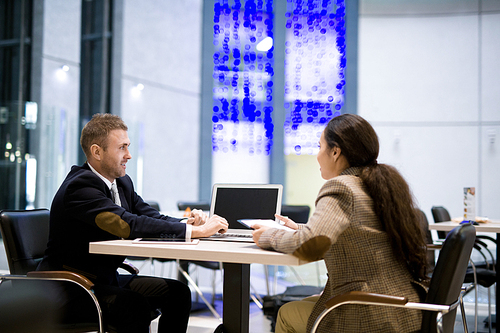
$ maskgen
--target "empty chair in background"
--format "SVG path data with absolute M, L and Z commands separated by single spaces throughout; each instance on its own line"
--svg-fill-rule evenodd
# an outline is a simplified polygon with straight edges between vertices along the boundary
M 494 238 L 484 235 L 476 235 L 474 247 L 482 257 L 484 261 L 474 261 L 474 266 L 469 266 L 465 276 L 464 282 L 467 283 L 477 284 L 488 289 L 488 327 L 491 327 L 491 301 L 490 288 L 496 281 L 495 262 L 495 258 L 491 251 L 488 248 L 486 241 L 492 242 L 496 245 L 496 241 Z M 432 206 L 431 211 L 435 223 L 446 222 L 452 220 L 448 210 L 442 206 Z M 477 329 L 477 317 L 478 297 L 477 288 L 469 288 L 467 292 L 475 290 L 475 302 L 476 306 L 475 321 L 475 326 Z M 438 231 L 438 236 L 441 241 L 447 237 L 447 232 L 443 231 Z M 485 255 L 488 254 L 489 258 Z
M 310 213 L 310 207 L 307 205 L 282 205 L 281 210 L 281 215 L 286 216 L 294 221 L 294 222 L 299 223 L 307 223 Z
M 430 230 L 429 229 L 428 219 L 423 211 L 419 209 L 417 209 L 417 213 L 419 217 L 423 233 L 424 233 L 426 238 L 426 242 L 428 246 L 427 256 L 429 268 L 428 266 L 428 273 L 431 274 L 434 269 L 435 265 L 435 251 L 431 249 L 429 249 L 433 243 L 432 235 Z
M 199 209 L 203 211 L 210 211 L 210 203 L 204 201 L 196 202 L 189 202 L 181 201 L 177 203 L 177 206 L 180 211 L 184 211 L 189 208 L 191 210 L 195 209 Z

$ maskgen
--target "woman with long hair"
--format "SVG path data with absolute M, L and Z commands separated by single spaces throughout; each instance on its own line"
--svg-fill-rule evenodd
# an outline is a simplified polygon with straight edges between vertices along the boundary
M 289 231 L 261 226 L 254 226 L 253 237 L 257 245 L 263 248 L 292 254 L 304 260 L 310 261 L 324 259 L 328 273 L 328 279 L 322 295 L 284 304 L 279 310 L 275 332 L 309 332 L 317 316 L 323 311 L 325 302 L 331 297 L 351 291 L 360 291 L 405 296 L 418 303 L 424 297 L 427 265 L 425 239 L 420 226 L 415 204 L 409 186 L 401 175 L 394 167 L 377 162 L 379 147 L 377 135 L 371 125 L 359 115 L 345 114 L 334 118 L 328 123 L 320 138 L 320 148 L 317 157 L 322 177 L 326 180 L 317 197 L 314 212 L 306 224 L 298 224 L 283 216 L 276 216 L 293 230 Z M 410 332 L 419 331 L 421 322 L 421 312 L 417 310 L 359 305 L 345 305 L 334 310 L 324 319 L 319 327 L 318 332 Z

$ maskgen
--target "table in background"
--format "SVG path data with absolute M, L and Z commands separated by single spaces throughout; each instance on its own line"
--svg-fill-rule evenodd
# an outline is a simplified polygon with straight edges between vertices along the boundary
M 170 243 L 166 244 L 136 244 L 129 240 L 114 240 L 116 241 L 90 242 L 89 253 L 100 254 L 130 256 L 162 258 L 172 258 L 188 260 L 217 261 L 224 263 L 223 300 L 223 324 L 228 333 L 244 333 L 249 331 L 250 275 L 250 264 L 254 263 L 268 265 L 298 266 L 308 263 L 292 255 L 261 249 L 253 243 L 216 241 L 201 241 L 196 245 L 182 245 Z
M 497 245 L 500 240 L 500 220 L 489 220 L 492 222 L 486 223 L 480 223 L 474 226 L 477 232 L 495 233 L 496 235 Z M 448 221 L 446 222 L 441 222 L 432 224 L 429 224 L 429 230 L 445 231 L 448 232 L 460 224 L 457 222 Z M 500 266 L 497 258 L 500 258 L 500 244 L 496 246 L 496 257 L 495 272 L 500 272 Z M 495 312 L 498 311 L 500 304 L 500 293 L 496 293 L 495 308 Z M 500 275 L 496 274 L 496 283 L 498 287 L 500 280 Z

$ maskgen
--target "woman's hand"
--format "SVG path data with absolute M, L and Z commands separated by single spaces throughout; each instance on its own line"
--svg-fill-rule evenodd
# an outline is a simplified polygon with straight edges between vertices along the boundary
M 205 224 L 207 220 L 208 216 L 203 211 L 198 209 L 193 209 L 195 210 L 192 210 L 186 222 L 188 224 L 192 224 L 193 226 L 197 226 Z
M 251 227 L 255 230 L 252 232 L 253 239 L 256 244 L 256 245 L 260 246 L 258 242 L 263 232 L 271 228 L 262 225 L 256 224 L 255 224 Z
M 193 225 L 191 238 L 195 238 L 208 237 L 218 232 L 221 233 L 225 233 L 228 228 L 228 223 L 226 219 L 221 217 L 217 215 L 214 215 L 208 219 L 203 225 Z
M 298 226 L 294 221 L 287 217 L 277 214 L 275 214 L 275 217 L 279 220 L 284 223 L 283 225 L 292 229 L 297 230 L 298 230 Z

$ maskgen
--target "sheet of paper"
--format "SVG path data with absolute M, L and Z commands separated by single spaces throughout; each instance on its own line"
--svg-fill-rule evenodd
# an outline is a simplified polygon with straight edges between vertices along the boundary
M 132 241 L 133 244 L 159 244 L 180 245 L 195 245 L 199 243 L 199 239 L 192 239 L 190 242 L 183 240 L 164 238 L 137 238 Z
M 242 220 L 238 220 L 238 222 L 250 228 L 255 224 L 263 225 L 268 227 L 281 229 L 289 231 L 294 231 L 294 230 L 288 227 L 284 226 L 273 220 L 269 219 L 240 219 Z

